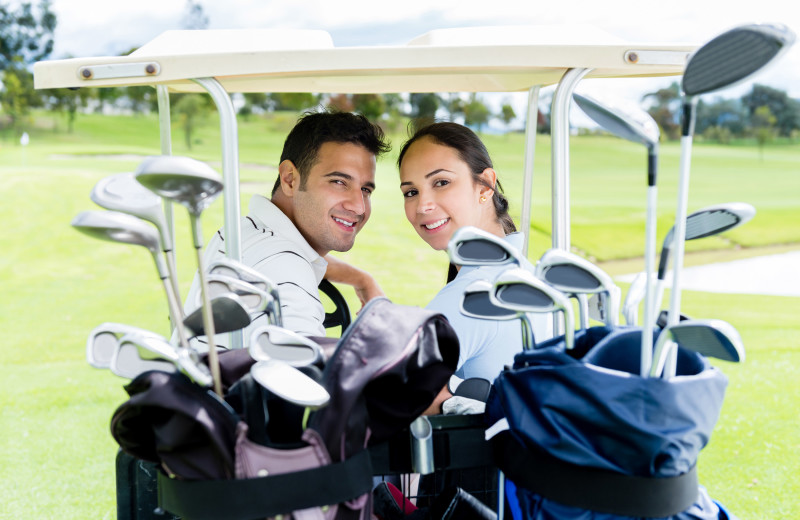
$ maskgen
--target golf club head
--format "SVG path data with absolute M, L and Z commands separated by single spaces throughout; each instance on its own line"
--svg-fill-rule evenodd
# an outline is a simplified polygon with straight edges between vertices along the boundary
M 212 298 L 223 294 L 232 293 L 239 297 L 242 303 L 250 314 L 260 314 L 270 311 L 274 305 L 274 299 L 272 295 L 258 288 L 252 284 L 239 279 L 220 274 L 211 273 L 206 277 L 209 290 L 209 296 Z M 202 303 L 202 298 L 198 292 L 195 304 L 199 307 Z
M 139 349 L 134 343 L 128 342 L 123 342 L 121 339 L 119 347 L 115 352 L 109 367 L 113 374 L 128 379 L 133 379 L 145 372 L 155 370 L 171 373 L 177 372 L 177 368 L 175 364 L 169 361 L 162 359 L 142 359 L 139 354 Z
M 448 253 L 451 262 L 457 265 L 477 266 L 492 265 L 503 265 L 511 263 L 521 264 L 520 253 L 502 239 L 476 227 L 466 226 L 455 231 L 448 244 Z
M 260 272 L 240 262 L 227 258 L 221 258 L 211 263 L 208 268 L 208 272 L 212 275 L 219 274 L 237 278 L 254 286 L 255 288 L 265 292 L 271 297 L 271 301 L 263 311 L 268 313 L 270 324 L 282 326 L 282 314 L 279 293 L 275 284 Z
M 250 356 L 257 361 L 272 359 L 282 361 L 294 367 L 299 367 L 311 365 L 321 362 L 323 358 L 322 349 L 317 343 L 306 337 L 289 330 L 273 325 L 269 325 L 257 328 L 252 332 L 249 345 Z
M 574 93 L 573 97 L 576 103 L 584 112 L 591 119 L 607 131 L 618 137 L 643 144 L 651 149 L 657 147 L 660 136 L 659 126 L 652 117 L 646 111 L 634 106 L 619 106 L 601 102 L 590 96 Z
M 795 41 L 795 35 L 787 26 L 780 24 L 751 24 L 733 28 L 717 36 L 699 48 L 690 56 L 685 69 L 682 82 L 682 90 L 688 96 L 695 96 L 719 90 L 743 82 L 787 51 Z
M 126 172 L 109 176 L 97 182 L 90 195 L 91 200 L 105 209 L 117 211 L 143 219 L 155 225 L 160 235 L 161 250 L 166 251 L 173 249 L 171 235 L 168 228 L 161 198 L 140 184 L 136 179 L 133 172 Z
M 466 288 L 461 302 L 460 311 L 463 315 L 474 318 L 493 320 L 510 320 L 519 318 L 516 311 L 495 305 L 491 300 L 490 294 L 493 289 L 493 283 L 486 280 L 476 280 L 471 283 Z
M 611 277 L 601 269 L 590 262 L 570 252 L 554 248 L 545 252 L 535 266 L 535 276 L 561 292 L 569 294 L 603 294 L 604 322 L 610 326 L 617 326 L 619 307 L 617 296 L 618 291 Z
M 526 270 L 521 268 L 512 268 L 504 271 L 498 275 L 494 282 L 490 298 L 495 305 L 524 313 L 547 313 L 559 311 L 563 312 L 565 323 L 565 344 L 569 350 L 574 344 L 574 330 L 575 326 L 573 311 L 567 296 L 555 288 L 549 285 Z
M 638 319 L 638 308 L 645 295 L 645 291 L 647 278 L 644 272 L 639 272 L 630 285 L 623 304 L 623 314 L 627 325 L 637 325 Z
M 330 396 L 326 389 L 313 379 L 297 369 L 284 362 L 274 359 L 257 361 L 251 368 L 250 373 L 254 380 L 272 393 L 288 402 L 313 409 L 320 408 L 329 402 Z
M 161 337 L 157 334 L 134 326 L 112 322 L 104 322 L 93 329 L 87 337 L 86 350 L 86 354 L 87 362 L 92 366 L 99 369 L 109 369 L 115 351 L 118 347 L 120 338 L 126 334 L 131 333 L 150 334 L 154 336 Z
M 148 157 L 140 164 L 135 173 L 136 180 L 148 189 L 161 196 L 185 206 L 193 216 L 198 216 L 214 201 L 223 189 L 222 177 L 206 163 L 187 157 L 161 155 Z
M 212 312 L 214 329 L 216 333 L 223 333 L 243 329 L 251 323 L 251 319 L 248 310 L 244 305 L 238 296 L 232 293 L 226 293 L 216 296 L 211 300 Z M 202 307 L 197 309 L 186 317 L 183 323 L 195 336 L 204 336 L 205 328 L 202 315 Z
M 745 353 L 741 338 L 737 330 L 727 322 L 720 320 L 684 320 L 663 329 L 656 343 L 651 372 L 651 377 L 656 377 L 663 372 L 663 377 L 668 378 L 675 376 L 674 366 L 670 367 L 670 358 L 675 358 L 674 353 L 669 351 L 670 343 L 674 343 L 681 348 L 696 352 L 707 357 L 712 357 L 732 362 L 742 362 L 745 358 Z
M 144 246 L 157 258 L 160 250 L 160 239 L 157 230 L 139 218 L 126 214 L 114 211 L 89 210 L 81 212 L 73 218 L 71 225 L 80 232 L 95 238 L 108 241 Z

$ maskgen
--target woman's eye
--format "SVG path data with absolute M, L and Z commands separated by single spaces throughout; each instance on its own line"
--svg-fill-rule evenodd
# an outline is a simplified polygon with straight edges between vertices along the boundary
M 412 189 L 407 191 L 402 195 L 406 198 L 409 198 L 414 196 L 417 194 L 417 190 Z
M 448 185 L 450 182 L 449 180 L 443 179 L 439 179 L 434 182 L 434 187 L 440 187 Z

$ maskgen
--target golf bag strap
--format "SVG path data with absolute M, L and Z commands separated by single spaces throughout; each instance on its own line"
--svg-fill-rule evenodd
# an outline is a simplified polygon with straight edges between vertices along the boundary
M 158 500 L 161 508 L 180 517 L 195 520 L 212 519 L 243 520 L 270 517 L 298 510 L 335 504 L 354 499 L 372 491 L 372 467 L 368 450 L 364 450 L 344 461 L 311 469 L 261 478 L 232 480 L 184 481 L 171 479 L 162 472 L 158 472 Z
M 674 477 L 639 477 L 596 468 L 584 467 L 561 461 L 541 451 L 531 450 L 523 446 L 508 431 L 491 439 L 498 468 L 519 487 L 529 490 L 543 497 L 568 506 L 599 512 L 630 517 L 660 518 L 673 516 L 688 509 L 698 498 L 698 481 L 696 465 L 685 473 Z

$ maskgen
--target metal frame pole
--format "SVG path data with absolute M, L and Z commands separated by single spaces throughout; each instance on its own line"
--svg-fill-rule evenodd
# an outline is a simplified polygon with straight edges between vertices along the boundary
M 538 102 L 540 87 L 541 86 L 537 85 L 530 88 L 528 95 L 528 105 L 525 138 L 524 173 L 522 193 L 523 198 L 522 202 L 521 225 L 524 236 L 522 251 L 523 256 L 527 257 L 528 253 L 529 239 L 531 223 L 532 203 L 532 196 L 535 150 L 538 118 Z

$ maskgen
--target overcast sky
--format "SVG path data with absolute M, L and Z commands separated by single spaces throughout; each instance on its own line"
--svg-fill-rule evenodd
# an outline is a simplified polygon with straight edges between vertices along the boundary
M 680 43 L 701 44 L 725 30 L 742 23 L 777 22 L 786 24 L 795 32 L 800 31 L 800 10 L 790 0 L 728 1 L 686 0 L 652 2 L 647 0 L 436 0 L 402 0 L 394 2 L 374 0 L 199 0 L 209 20 L 209 29 L 256 28 L 287 28 L 327 30 L 337 46 L 372 45 L 403 45 L 413 38 L 433 29 L 484 25 L 559 24 L 591 24 L 625 40 L 637 43 Z M 52 8 L 58 17 L 54 58 L 114 55 L 145 43 L 165 30 L 180 28 L 187 0 L 138 0 L 119 2 L 88 0 L 52 0 Z M 754 81 L 787 91 L 793 97 L 800 98 L 800 42 L 778 64 L 758 76 Z M 667 85 L 676 78 L 625 80 L 586 80 L 584 88 L 594 88 L 595 84 L 602 82 L 597 88 L 622 98 L 637 100 L 645 93 Z M 740 96 L 752 88 L 751 82 L 735 90 L 725 92 L 725 96 Z

